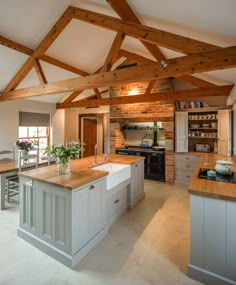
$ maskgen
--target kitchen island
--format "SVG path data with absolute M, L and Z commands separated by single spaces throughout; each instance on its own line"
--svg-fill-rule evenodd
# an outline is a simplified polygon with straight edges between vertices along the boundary
M 188 272 L 189 276 L 206 284 L 236 284 L 236 195 L 236 184 L 224 182 L 214 181 L 207 179 L 202 179 L 198 177 L 200 168 L 214 169 L 217 160 L 229 160 L 234 162 L 234 172 L 236 172 L 236 159 L 231 157 L 223 156 L 215 154 L 203 154 L 200 159 L 188 188 L 189 188 L 190 198 L 190 259 L 188 267 Z
M 100 170 L 95 169 L 98 165 L 91 166 L 92 157 L 71 161 L 71 171 L 70 175 L 59 175 L 57 165 L 40 168 L 20 173 L 20 225 L 18 229 L 18 235 L 22 238 L 62 263 L 71 268 L 75 267 L 86 254 L 107 234 L 109 225 L 117 219 L 119 215 L 128 208 L 134 206 L 138 201 L 144 197 L 144 185 L 143 164 L 144 158 L 135 156 L 109 155 L 109 164 L 103 160 L 103 155 L 96 157 L 100 165 Z M 122 164 L 125 171 L 124 175 L 119 176 L 119 172 L 113 169 L 106 168 L 106 165 L 112 166 L 117 164 Z M 112 184 L 108 183 L 111 176 Z M 101 169 L 109 169 L 105 172 Z

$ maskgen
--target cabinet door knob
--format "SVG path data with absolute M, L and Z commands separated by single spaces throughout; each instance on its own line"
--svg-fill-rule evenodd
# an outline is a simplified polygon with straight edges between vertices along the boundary
M 135 166 L 136 167 L 138 167 L 137 163 Z
M 96 186 L 92 185 L 89 187 L 89 190 L 93 190 L 95 187 Z
M 121 200 L 118 199 L 113 202 L 116 204 Z

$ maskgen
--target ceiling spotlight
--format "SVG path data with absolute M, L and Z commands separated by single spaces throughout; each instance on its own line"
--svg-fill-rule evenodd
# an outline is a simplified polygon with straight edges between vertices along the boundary
M 160 63 L 161 63 L 161 67 L 164 69 L 166 69 L 168 65 L 163 59 Z

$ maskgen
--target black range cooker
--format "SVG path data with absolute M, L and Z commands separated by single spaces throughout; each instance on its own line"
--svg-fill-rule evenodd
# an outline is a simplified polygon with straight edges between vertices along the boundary
M 143 156 L 145 157 L 144 166 L 144 174 L 146 179 L 150 179 L 165 182 L 165 149 L 162 147 L 155 147 L 155 149 L 151 148 L 127 147 L 129 148 L 122 148 L 116 149 L 116 154 L 131 155 L 139 156 Z

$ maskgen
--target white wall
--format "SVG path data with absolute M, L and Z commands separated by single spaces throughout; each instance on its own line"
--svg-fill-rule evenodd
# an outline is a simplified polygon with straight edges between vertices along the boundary
M 26 111 L 47 113 L 51 114 L 52 126 L 52 132 L 51 136 L 53 139 L 54 143 L 58 143 L 64 135 L 64 128 L 61 128 L 61 123 L 63 118 L 60 112 L 56 111 L 55 104 L 46 103 L 30 100 L 16 100 L 14 101 L 0 102 L 0 149 L 11 149 L 14 144 L 18 138 L 19 116 L 19 111 Z M 54 137 L 54 133 L 56 134 Z
M 64 125 L 65 127 L 65 110 L 61 109 L 60 110 L 56 110 L 52 118 L 52 131 L 53 129 L 52 142 L 54 144 L 62 144 L 64 143 L 64 139 L 65 133 L 64 135 L 65 130 Z

